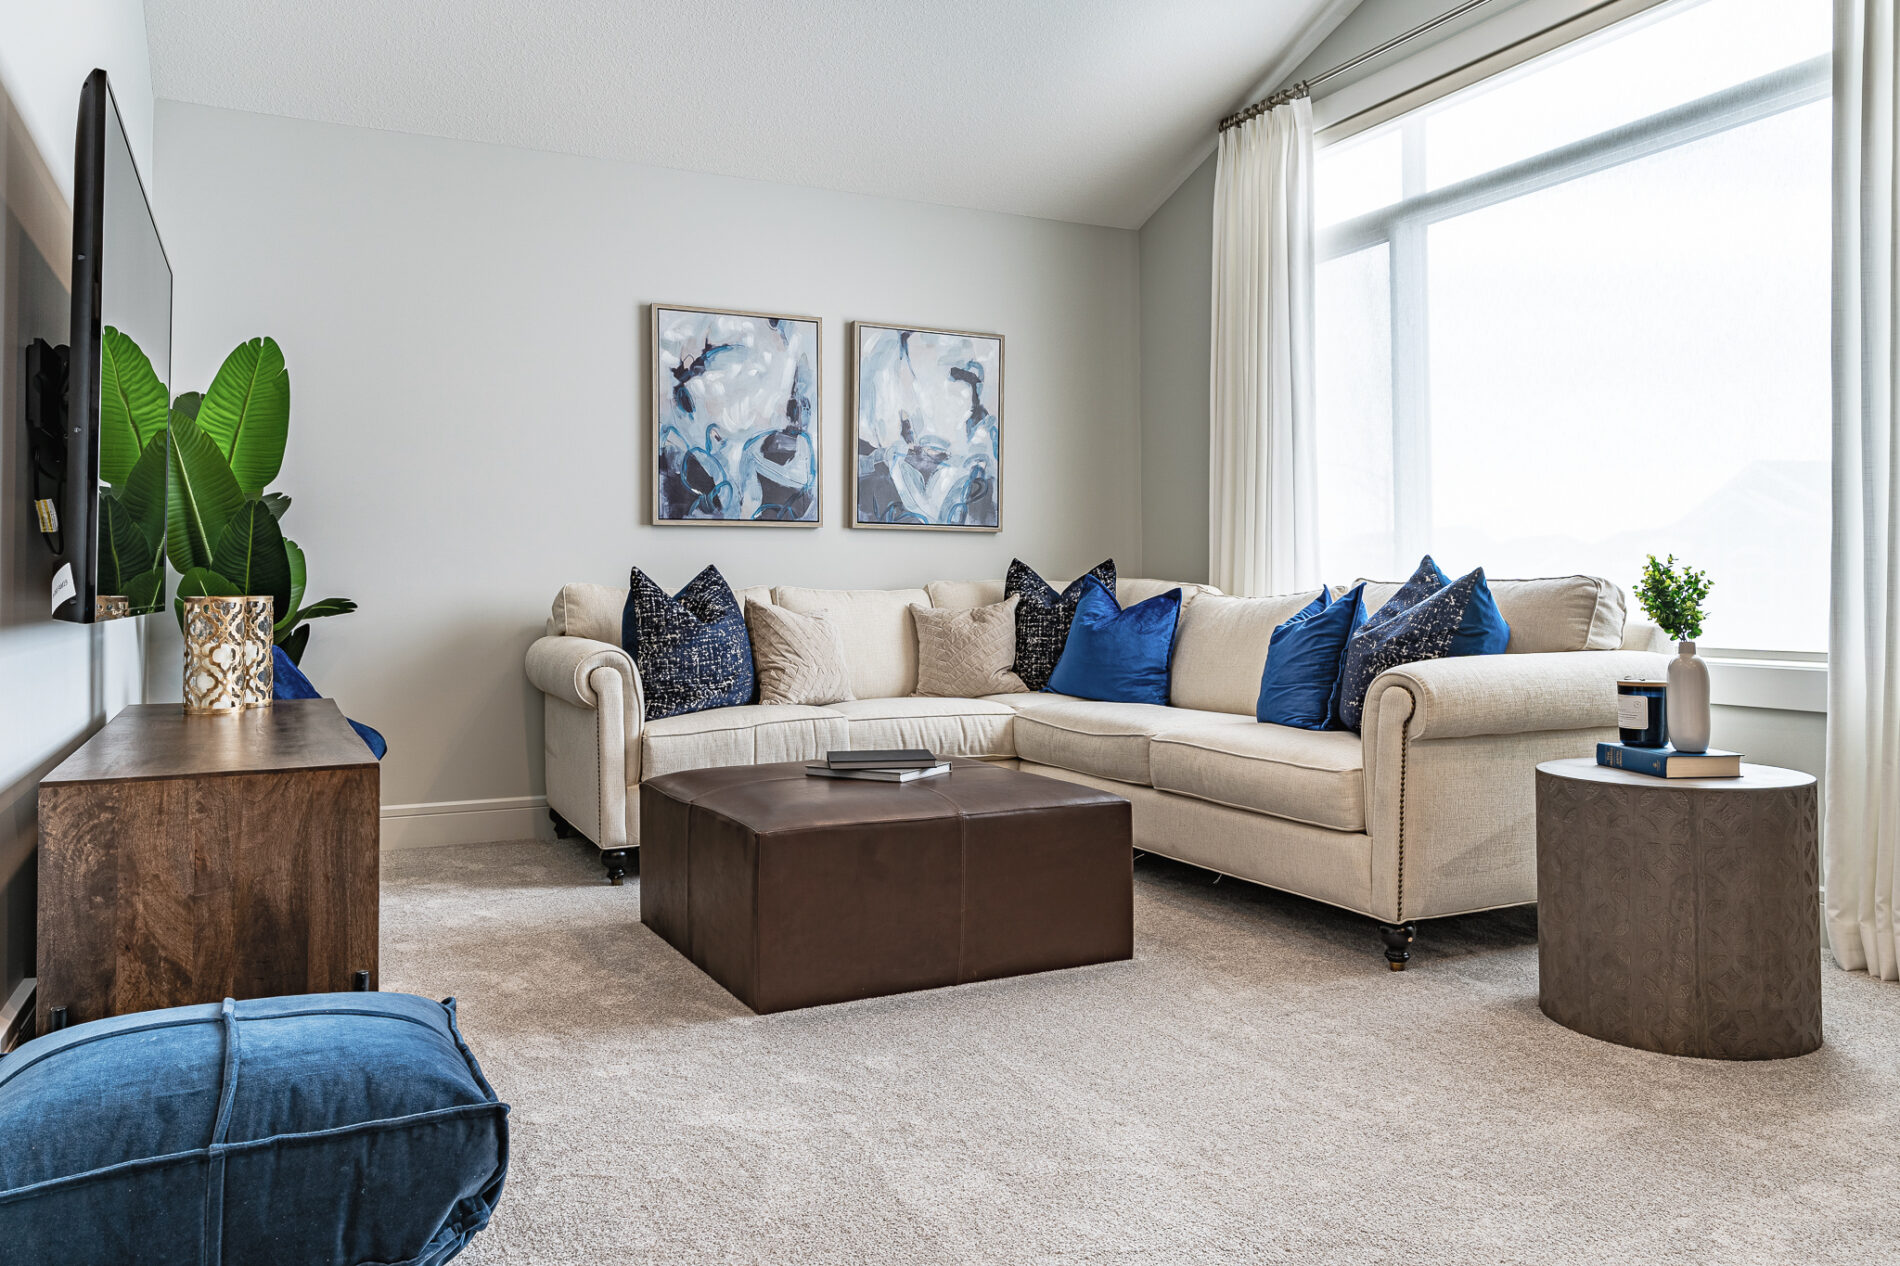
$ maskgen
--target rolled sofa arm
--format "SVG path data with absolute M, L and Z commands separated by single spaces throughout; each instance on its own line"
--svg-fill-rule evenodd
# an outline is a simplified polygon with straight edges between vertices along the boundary
M 644 698 L 639 674 L 627 652 L 612 644 L 574 636 L 550 635 L 533 642 L 526 655 L 526 672 L 531 683 L 545 695 L 544 770 L 548 806 L 604 851 L 624 849 L 632 842 L 628 808 L 628 788 L 638 783 L 638 742 L 644 716 Z
M 632 713 L 643 716 L 644 702 L 639 676 L 630 656 L 620 647 L 586 638 L 556 635 L 541 637 L 531 644 L 526 656 L 526 671 L 530 682 L 544 693 L 569 704 L 592 709 L 598 706 L 598 695 L 589 681 L 596 669 L 609 668 L 622 677 L 623 697 L 633 702 Z
M 1394 689 L 1408 695 L 1411 706 L 1405 733 L 1410 741 L 1609 727 L 1617 724 L 1617 680 L 1663 680 L 1668 658 L 1648 651 L 1574 651 L 1568 652 L 1457 657 L 1408 664 L 1383 672 L 1369 688 L 1363 733 L 1377 733 L 1377 713 L 1384 711 L 1384 697 Z

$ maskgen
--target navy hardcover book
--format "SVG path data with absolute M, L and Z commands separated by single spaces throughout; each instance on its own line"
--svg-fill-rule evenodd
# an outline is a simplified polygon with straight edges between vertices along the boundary
M 1606 742 L 1597 745 L 1597 764 L 1663 778 L 1740 777 L 1742 753 L 1713 749 L 1700 753 L 1680 753 L 1672 747 L 1650 748 Z

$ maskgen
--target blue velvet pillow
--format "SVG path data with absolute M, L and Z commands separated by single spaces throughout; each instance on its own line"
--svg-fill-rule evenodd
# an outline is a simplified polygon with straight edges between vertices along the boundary
M 1272 632 L 1255 713 L 1259 721 L 1316 730 L 1341 728 L 1336 716 L 1336 696 L 1341 660 L 1350 636 L 1364 623 L 1363 583 L 1331 603 L 1324 588 L 1318 598 Z
M 1081 593 L 1062 653 L 1047 682 L 1047 690 L 1095 700 L 1168 705 L 1170 697 L 1171 654 L 1184 592 L 1179 587 L 1123 610 L 1102 583 L 1092 575 L 1083 578 Z
M 1481 569 L 1477 569 L 1419 602 L 1376 624 L 1370 621 L 1349 640 L 1340 676 L 1340 717 L 1347 729 L 1360 730 L 1366 693 L 1379 674 L 1399 665 L 1459 655 L 1502 653 L 1509 641 L 1509 629 L 1498 614 Z
M 670 596 L 636 566 L 630 572 L 630 590 L 623 612 L 622 643 L 638 668 L 645 698 L 645 720 L 751 703 L 757 694 L 751 648 L 742 607 L 715 566 L 708 566 L 676 595 Z
M 1095 579 L 1112 597 L 1116 587 L 1116 571 L 1113 559 L 1105 560 L 1059 593 L 1020 559 L 1013 559 L 1006 573 L 1005 597 L 1019 596 L 1016 618 L 1016 654 L 1012 669 L 1031 692 L 1044 689 L 1063 651 L 1074 614 L 1088 580 Z
M 208 1004 L 125 1015 L 78 1025 L 37 1038 L 0 1060 L 0 1228 L 6 1228 L 6 1260 L 45 1266 L 135 1262 L 145 1266 L 321 1266 L 342 1262 L 435 1266 L 457 1255 L 487 1223 L 500 1197 L 507 1166 L 507 1105 L 499 1102 L 457 1029 L 453 1005 L 404 994 L 334 993 Z

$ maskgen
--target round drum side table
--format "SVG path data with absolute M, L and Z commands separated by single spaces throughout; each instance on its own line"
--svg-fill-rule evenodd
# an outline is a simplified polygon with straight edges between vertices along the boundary
M 1553 1020 L 1590 1037 L 1666 1054 L 1719 1059 L 1767 1059 L 1803 1055 L 1822 1045 L 1821 962 L 1818 891 L 1818 791 L 1812 775 L 1745 763 L 1741 778 L 1661 779 L 1573 759 L 1541 763 L 1536 772 L 1540 1008 Z

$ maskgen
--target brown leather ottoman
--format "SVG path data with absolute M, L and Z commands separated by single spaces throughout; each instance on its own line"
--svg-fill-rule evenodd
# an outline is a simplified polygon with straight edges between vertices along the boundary
M 1132 840 L 1129 802 L 1091 788 L 960 759 L 947 776 L 902 784 L 807 777 L 802 763 L 704 769 L 663 776 L 641 786 L 641 906 L 643 922 L 755 1012 L 770 1012 L 1132 957 Z

